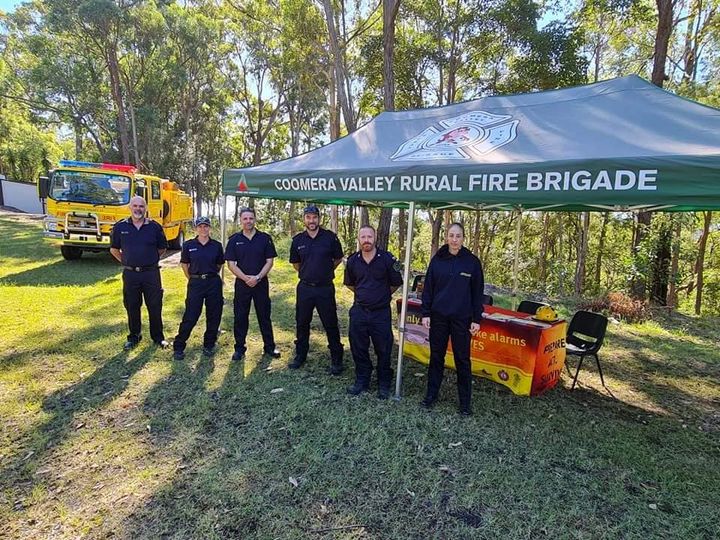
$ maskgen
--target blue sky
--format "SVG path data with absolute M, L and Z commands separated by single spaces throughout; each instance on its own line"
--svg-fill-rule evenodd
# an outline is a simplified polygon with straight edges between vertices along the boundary
M 0 0 L 0 10 L 3 11 L 7 12 L 12 11 L 15 6 L 16 5 L 20 3 L 20 0 Z

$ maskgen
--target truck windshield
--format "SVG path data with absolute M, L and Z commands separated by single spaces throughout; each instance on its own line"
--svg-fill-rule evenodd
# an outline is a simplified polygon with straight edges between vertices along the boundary
M 55 171 L 52 177 L 49 196 L 56 201 L 77 202 L 95 204 L 122 205 L 128 204 L 130 191 L 130 179 L 124 176 L 92 172 L 70 171 Z

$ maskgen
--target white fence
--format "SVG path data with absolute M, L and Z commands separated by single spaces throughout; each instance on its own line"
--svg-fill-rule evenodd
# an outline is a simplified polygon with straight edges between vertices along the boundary
M 0 178 L 0 192 L 2 196 L 0 198 L 4 206 L 13 207 L 24 212 L 36 214 L 43 214 L 44 210 L 38 197 L 36 184 L 16 182 Z

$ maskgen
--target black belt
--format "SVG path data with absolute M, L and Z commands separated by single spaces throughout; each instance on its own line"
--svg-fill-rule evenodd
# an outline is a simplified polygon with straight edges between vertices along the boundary
M 204 274 L 190 274 L 190 278 L 197 279 L 207 279 L 218 276 L 220 274 L 214 273 L 208 273 Z
M 155 270 L 159 268 L 159 266 L 157 265 L 151 265 L 149 266 L 124 266 L 122 267 L 126 270 L 137 272 L 142 272 L 146 271 Z
M 387 305 L 377 306 L 367 307 L 360 304 L 355 304 L 357 307 L 367 312 L 373 312 L 385 310 L 390 308 L 389 304 Z
M 308 286 L 313 287 L 329 286 L 333 284 L 333 282 L 312 282 L 305 280 L 300 280 L 300 284 L 301 283 Z

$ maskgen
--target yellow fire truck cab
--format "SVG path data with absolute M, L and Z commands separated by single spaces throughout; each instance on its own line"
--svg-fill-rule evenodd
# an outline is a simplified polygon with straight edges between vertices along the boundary
M 63 160 L 49 176 L 41 178 L 38 187 L 41 198 L 47 198 L 47 211 L 44 223 L 46 237 L 62 240 L 61 249 L 63 257 L 68 260 L 80 259 L 83 251 L 99 252 L 110 248 L 110 233 L 115 222 L 130 216 L 129 201 L 132 196 L 139 195 L 147 201 L 147 216 L 161 224 L 172 249 L 180 249 L 184 240 L 184 227 L 192 218 L 192 198 L 180 189 L 176 183 L 152 175 L 138 174 L 134 166 Z

